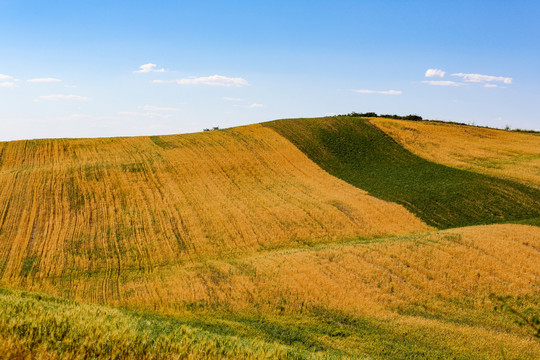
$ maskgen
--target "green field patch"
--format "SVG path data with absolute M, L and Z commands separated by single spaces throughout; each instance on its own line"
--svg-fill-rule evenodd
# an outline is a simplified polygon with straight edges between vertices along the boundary
M 510 181 L 449 167 L 431 162 L 417 156 L 405 149 L 390 137 L 364 119 L 355 117 L 332 117 L 328 118 L 279 120 L 263 124 L 273 129 L 288 139 L 316 163 L 331 174 L 382 199 L 400 203 L 427 223 L 438 228 L 444 228 L 504 222 L 532 218 L 540 216 L 540 190 Z
M 141 163 L 130 163 L 128 164 L 121 164 L 122 170 L 125 172 L 136 173 L 140 173 L 140 172 L 144 173 L 145 172 L 144 165 Z
M 534 218 L 517 221 L 514 221 L 513 223 L 525 225 L 531 225 L 540 227 L 540 217 L 536 218 Z
M 67 179 L 66 184 L 66 191 L 71 210 L 75 211 L 83 208 L 85 204 L 85 196 L 76 180 L 75 175 L 71 173 L 71 176 Z

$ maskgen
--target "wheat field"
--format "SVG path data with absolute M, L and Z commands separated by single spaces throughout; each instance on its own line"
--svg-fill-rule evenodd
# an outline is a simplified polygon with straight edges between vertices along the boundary
M 308 357 L 296 356 L 292 349 L 258 340 L 247 341 L 238 337 L 217 335 L 211 332 L 176 323 L 168 323 L 166 319 L 150 319 L 107 307 L 68 301 L 41 295 L 22 292 L 1 290 L 0 295 L 0 352 L 2 359 L 52 360 L 57 359 L 105 359 L 109 360 L 134 359 L 140 360 L 163 359 L 252 359 L 307 359 Z M 168 328 L 155 329 L 160 326 L 169 325 Z
M 540 280 L 540 227 L 507 224 L 478 226 L 369 240 L 356 240 L 330 244 L 320 244 L 309 247 L 274 250 L 237 258 L 207 260 L 155 269 L 151 272 L 124 271 L 118 279 L 105 277 L 101 274 L 86 274 L 68 279 L 33 279 L 19 285 L 29 289 L 90 302 L 108 304 L 184 318 L 224 316 L 275 316 L 281 319 L 300 319 L 321 312 L 336 312 L 386 324 L 402 334 L 420 334 L 425 341 L 444 344 L 464 356 L 472 353 L 469 341 L 474 338 L 474 351 L 490 358 L 498 358 L 501 346 L 515 359 L 533 359 L 540 351 L 540 344 L 534 340 L 507 315 L 494 313 L 492 295 L 507 296 L 519 308 L 539 307 L 538 287 Z M 120 296 L 115 298 L 106 297 L 99 289 L 118 286 Z M 349 339 L 338 347 L 351 352 L 356 340 Z M 329 347 L 338 346 L 333 342 L 328 342 Z
M 329 359 L 364 358 L 387 359 L 421 358 L 500 359 L 535 359 L 540 352 L 540 344 L 507 313 L 493 311 L 501 296 L 516 310 L 540 308 L 540 227 L 508 223 L 435 230 L 401 205 L 378 198 L 324 171 L 288 140 L 266 125 L 252 125 L 230 129 L 183 135 L 97 139 L 47 139 L 0 143 L 0 286 L 11 290 L 0 290 L 0 349 L 15 356 L 31 358 L 41 351 L 44 358 L 81 358 L 92 352 L 115 358 L 196 358 L 206 352 L 211 358 L 308 358 Z M 372 141 L 380 131 L 363 123 L 355 131 Z M 17 291 L 24 290 L 85 302 L 81 304 Z M 355 174 L 381 163 L 382 157 L 356 167 Z M 375 183 L 383 181 L 384 173 L 370 173 Z M 391 145 L 381 140 L 377 146 L 380 154 Z M 123 344 L 112 350 L 111 341 Z M 527 211 L 516 218 L 527 220 Z M 68 343 L 53 340 L 61 335 Z M 482 206 L 494 206 L 487 201 Z
M 523 133 L 437 122 L 399 120 L 379 118 L 372 118 L 371 122 L 392 137 L 408 150 L 431 161 L 464 169 L 515 180 L 533 186 L 540 187 L 540 135 L 533 133 Z
M 287 141 L 269 129 L 257 125 L 223 131 L 176 136 L 101 139 L 19 141 L 2 144 L 0 178 L 0 272 L 1 279 L 11 282 L 17 279 L 50 278 L 67 278 L 87 273 L 102 273 L 105 279 L 117 278 L 125 271 L 133 269 L 144 273 L 160 267 L 209 257 L 230 256 L 309 242 L 328 242 L 344 236 L 369 237 L 429 230 L 426 225 L 399 205 L 380 200 L 325 173 Z M 118 291 L 107 287 L 103 292 Z
M 312 247 L 275 250 L 238 258 L 216 259 L 174 265 L 150 271 L 124 271 L 119 278 L 105 276 L 101 273 L 81 273 L 77 276 L 62 278 L 26 279 L 20 283 L 30 290 L 45 289 L 55 295 L 68 294 L 75 299 L 159 311 L 163 313 L 182 313 L 197 308 L 278 311 L 294 312 L 318 305 L 369 316 L 387 316 L 401 307 L 407 307 L 416 302 L 425 303 L 432 311 L 449 311 L 447 300 L 469 298 L 484 304 L 492 293 L 511 296 L 525 296 L 535 294 L 540 282 L 540 228 L 533 226 L 508 224 L 479 226 L 389 238 L 316 245 Z M 119 298 L 110 298 L 100 289 L 119 286 Z
M 540 218 L 540 189 L 509 180 L 443 165 L 423 158 L 409 151 L 365 118 L 354 116 L 332 116 L 334 117 L 287 119 L 262 124 L 275 130 L 294 144 L 319 166 L 333 175 L 380 198 L 401 204 L 428 224 L 441 229 L 446 228 L 508 222 L 536 218 Z

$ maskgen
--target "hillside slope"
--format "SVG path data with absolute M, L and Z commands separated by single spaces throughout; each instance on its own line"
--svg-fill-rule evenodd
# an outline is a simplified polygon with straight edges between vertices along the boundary
M 275 130 L 292 142 L 311 159 L 331 174 L 367 191 L 373 195 L 386 200 L 400 203 L 429 224 L 442 228 L 494 223 L 540 217 L 540 189 L 536 189 L 514 182 L 441 165 L 424 159 L 407 150 L 366 119 L 351 117 L 329 117 L 331 118 L 281 120 L 263 124 Z
M 540 133 L 523 133 L 437 122 L 423 121 L 408 121 L 376 118 L 370 121 L 392 137 L 408 150 L 419 156 L 434 162 L 499 177 L 510 179 L 540 188 Z
M 93 304 L 83 304 L 15 290 L 0 290 L 0 351 L 17 356 L 84 359 L 99 353 L 102 358 L 178 358 L 449 359 L 538 359 L 540 343 L 531 337 L 530 329 L 519 326 L 513 313 L 493 310 L 500 303 L 535 317 L 540 306 L 540 227 L 531 225 L 540 219 L 540 190 L 525 184 L 434 163 L 412 153 L 367 120 L 348 116 L 317 119 L 295 119 L 196 134 L 126 138 L 34 140 L 0 143 L 0 287 L 38 292 Z M 493 224 L 510 221 L 524 224 Z
M 401 206 L 375 198 L 356 188 L 325 173 L 290 143 L 270 129 L 258 125 L 208 133 L 176 136 L 99 139 L 18 141 L 3 144 L 0 169 L 0 278 L 10 280 L 49 277 L 68 278 L 83 273 L 100 272 L 107 277 L 118 279 L 123 270 L 151 271 L 155 268 L 198 259 L 228 256 L 293 245 L 332 241 L 338 238 L 356 236 L 368 237 L 424 231 L 430 228 Z M 117 288 L 102 290 L 117 293 Z

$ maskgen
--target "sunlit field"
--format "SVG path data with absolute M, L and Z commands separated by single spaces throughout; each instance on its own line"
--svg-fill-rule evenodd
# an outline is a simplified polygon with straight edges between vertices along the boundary
M 540 217 L 540 190 L 523 182 L 446 166 L 415 155 L 367 120 L 352 116 L 314 119 L 295 119 L 187 135 L 122 138 L 37 140 L 0 143 L 0 286 L 0 349 L 13 358 L 195 359 L 199 358 L 234 359 L 424 359 L 537 359 L 540 347 L 531 327 L 519 325 L 517 314 L 534 314 L 540 306 L 540 227 L 536 226 Z M 503 305 L 515 312 L 497 310 Z
M 413 121 L 403 121 L 388 119 L 372 119 L 371 122 L 391 136 L 407 149 L 416 154 L 431 161 L 446 165 L 518 181 L 533 186 L 540 187 L 540 132 L 517 132 L 437 122 Z
M 419 358 L 423 356 L 469 358 L 498 358 L 502 351 L 509 359 L 534 359 L 540 350 L 540 344 L 531 338 L 530 330 L 519 327 L 512 315 L 492 310 L 497 303 L 492 294 L 504 295 L 515 309 L 537 308 L 540 303 L 538 293 L 540 228 L 521 225 L 490 225 L 366 241 L 359 241 L 269 252 L 246 258 L 208 261 L 181 266 L 141 277 L 133 277 L 121 285 L 125 298 L 124 308 L 133 309 L 126 312 L 4 291 L 2 296 L 4 324 L 3 331 L 11 335 L 4 347 L 14 351 L 28 351 L 29 341 L 53 353 L 59 350 L 49 338 L 62 337 L 62 351 L 107 353 L 140 356 L 174 357 L 178 354 L 220 354 L 237 358 L 261 357 L 265 353 L 270 358 L 287 358 L 293 353 L 299 357 L 352 358 L 363 355 L 373 358 Z M 72 280 L 75 297 L 85 300 L 83 287 L 99 284 L 103 279 L 96 275 Z M 56 282 L 56 289 L 59 294 L 70 285 Z M 171 319 L 151 314 L 170 314 Z M 134 308 L 149 315 L 133 313 Z M 36 287 L 48 288 L 35 282 Z
M 79 276 L 81 274 L 99 272 L 106 278 L 119 278 L 125 270 L 136 270 L 143 273 L 168 265 L 209 257 L 236 256 L 262 250 L 314 242 L 330 242 L 342 236 L 370 237 L 427 230 L 428 226 L 399 205 L 378 199 L 325 173 L 291 144 L 271 130 L 259 125 L 222 131 L 182 136 L 71 140 L 40 140 L 3 143 L 0 172 L 0 276 L 5 280 Z M 117 293 L 117 288 L 101 288 L 103 295 Z
M 0 1 L 0 350 L 2 360 L 540 360 L 540 25 L 540 1 L 179 1 Z
M 310 119 L 292 119 L 269 122 L 263 124 L 274 129 L 287 138 L 323 169 L 357 187 L 366 190 L 372 195 L 401 204 L 430 225 L 440 228 L 496 223 L 540 217 L 540 189 L 526 186 L 516 182 L 454 168 L 424 159 L 411 152 L 366 119 L 352 116 L 333 117 Z

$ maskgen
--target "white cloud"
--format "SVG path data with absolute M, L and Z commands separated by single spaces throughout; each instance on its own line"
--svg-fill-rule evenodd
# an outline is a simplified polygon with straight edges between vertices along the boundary
M 31 79 L 27 80 L 27 82 L 32 83 L 46 83 L 61 82 L 62 80 L 55 78 L 33 78 L 35 79 Z
M 199 77 L 194 77 L 172 80 L 154 80 L 153 83 L 175 83 L 181 85 L 201 85 L 216 86 L 235 87 L 239 87 L 249 85 L 245 79 L 237 77 L 238 78 L 233 78 L 220 75 L 211 75 L 213 76 Z
M 178 111 L 178 109 L 170 107 L 160 107 L 149 105 L 145 105 L 144 107 L 143 105 L 143 110 L 150 111 L 166 111 L 164 112 L 173 111 Z
M 431 85 L 440 86 L 453 86 L 458 87 L 456 86 L 460 86 L 464 85 L 453 81 L 435 80 L 427 80 L 421 82 L 424 83 Z
M 250 105 L 242 105 L 234 104 L 233 107 L 242 108 L 252 108 L 250 109 L 259 108 L 266 108 L 267 106 L 263 104 L 255 103 L 254 103 Z
M 471 82 L 476 82 L 480 83 L 489 82 L 501 82 L 505 84 L 511 84 L 513 80 L 512 78 L 508 77 L 494 76 L 477 74 L 472 74 L 456 73 L 451 76 L 462 77 L 464 81 Z
M 157 65 L 152 63 L 146 63 L 148 64 L 144 64 L 139 67 L 139 70 L 134 71 L 134 73 L 145 73 L 156 72 L 160 73 L 165 72 L 165 69 L 163 68 L 157 68 Z
M 264 108 L 267 106 L 263 104 L 254 103 L 248 106 L 250 108 Z
M 355 89 L 354 92 L 365 94 L 374 94 L 393 95 L 398 95 L 402 94 L 402 91 L 394 90 L 387 90 L 381 91 L 373 90 L 359 89 Z
M 76 95 L 53 94 L 52 95 L 48 95 L 40 96 L 36 99 L 33 101 L 45 100 L 52 101 L 56 101 L 60 100 L 65 101 L 88 101 L 91 99 L 90 98 L 82 96 Z
M 14 88 L 18 86 L 14 83 L 20 80 L 11 76 L 3 74 L 0 74 L 0 87 L 5 88 Z
M 483 85 L 485 86 L 483 87 L 492 88 L 496 88 L 500 87 L 500 86 L 496 84 L 487 83 Z
M 14 88 L 18 86 L 13 82 L 5 81 L 4 82 L 0 82 L 0 87 L 5 88 Z
M 425 73 L 425 77 L 437 77 L 441 78 L 444 77 L 445 73 L 446 72 L 440 69 L 428 69 Z
M 227 101 L 238 102 L 244 101 L 245 100 L 241 98 L 227 97 L 223 97 L 222 99 Z

